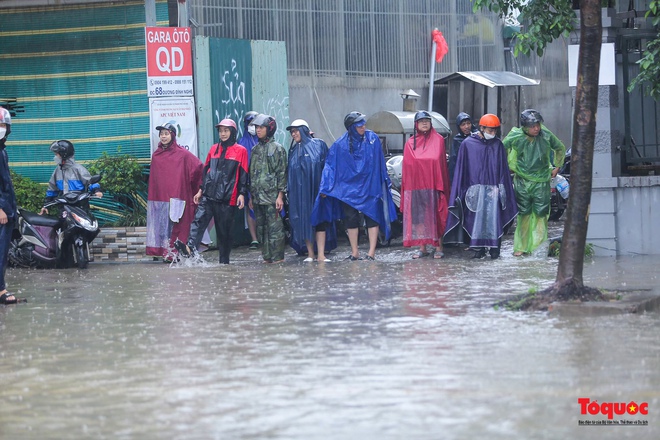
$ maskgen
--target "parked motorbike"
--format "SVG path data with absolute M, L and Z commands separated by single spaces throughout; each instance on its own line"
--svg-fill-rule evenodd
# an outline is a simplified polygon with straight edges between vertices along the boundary
M 89 261 L 93 261 L 93 256 L 90 250 L 90 244 L 99 233 L 98 223 L 89 209 L 88 199 L 94 195 L 89 192 L 69 192 L 46 204 L 46 208 L 59 208 L 60 212 L 57 217 L 42 215 L 19 208 L 16 227 L 13 232 L 9 253 L 9 263 L 16 267 L 61 268 L 77 267 L 83 269 L 87 267 Z M 99 182 L 101 177 L 97 175 L 90 178 L 90 184 Z
M 403 215 L 400 209 L 401 197 L 402 166 L 403 160 L 403 155 L 397 155 L 389 158 L 386 162 L 386 166 L 389 178 L 392 184 L 390 190 L 394 204 L 395 204 L 397 212 L 397 218 L 393 220 L 391 224 L 392 230 L 391 236 L 396 237 L 400 236 L 403 232 Z
M 549 218 L 550 221 L 558 221 L 561 217 L 567 207 L 570 184 L 569 186 L 571 155 L 571 149 L 569 148 L 566 153 L 563 166 L 560 169 L 556 177 L 552 179 L 551 188 L 551 210 Z

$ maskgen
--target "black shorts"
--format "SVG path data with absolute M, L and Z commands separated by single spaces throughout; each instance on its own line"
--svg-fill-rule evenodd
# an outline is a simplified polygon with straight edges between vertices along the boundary
M 318 232 L 325 232 L 327 229 L 329 225 L 329 222 L 322 222 L 314 227 L 315 231 Z
M 347 204 L 342 201 L 342 207 L 344 216 L 343 221 L 345 229 L 350 229 L 359 228 L 361 225 L 360 219 L 360 215 L 359 211 Z M 379 226 L 378 222 L 375 221 L 368 216 L 364 215 L 365 222 L 368 229 L 369 228 Z

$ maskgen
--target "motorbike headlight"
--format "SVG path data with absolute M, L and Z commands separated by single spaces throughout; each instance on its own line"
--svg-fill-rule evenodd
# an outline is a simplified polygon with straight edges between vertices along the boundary
M 85 229 L 91 231 L 95 231 L 97 228 L 97 222 L 96 220 L 92 222 L 87 219 L 83 218 L 76 214 L 72 212 L 71 214 L 78 224 L 79 224 Z

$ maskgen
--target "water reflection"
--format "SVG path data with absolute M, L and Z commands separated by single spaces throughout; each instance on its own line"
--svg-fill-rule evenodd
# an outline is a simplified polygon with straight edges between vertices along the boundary
M 231 266 L 179 264 L 93 265 L 86 271 L 9 270 L 7 278 L 30 302 L 24 305 L 0 308 L 0 375 L 5 379 L 0 394 L 0 438 L 175 438 L 198 439 L 253 438 L 319 439 L 334 438 L 492 438 L 655 438 L 658 431 L 658 385 L 660 381 L 660 347 L 654 342 L 660 328 L 658 314 L 581 319 L 551 318 L 544 314 L 521 314 L 493 310 L 490 305 L 509 294 L 547 285 L 555 276 L 556 260 L 541 258 L 516 259 L 504 251 L 501 260 L 469 260 L 462 249 L 449 249 L 445 260 L 412 261 L 406 249 L 379 250 L 377 262 L 343 262 L 340 250 L 329 264 L 308 264 L 289 254 L 285 265 L 260 265 L 258 252 L 236 251 Z M 649 401 L 648 428 L 610 430 L 578 427 L 578 397 L 617 401 Z M 584 278 L 603 287 L 657 286 L 658 258 L 638 260 L 600 260 L 587 265 Z

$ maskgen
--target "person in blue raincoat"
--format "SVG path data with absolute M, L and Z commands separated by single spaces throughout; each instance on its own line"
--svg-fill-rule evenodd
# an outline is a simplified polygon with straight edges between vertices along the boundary
M 260 141 L 256 135 L 255 126 L 250 124 L 254 118 L 259 114 L 255 111 L 248 111 L 243 118 L 243 132 L 242 136 L 237 143 L 247 149 L 248 155 L 248 165 L 251 157 L 252 147 Z M 244 209 L 245 217 L 245 222 L 251 236 L 251 240 L 250 249 L 257 249 L 259 244 L 256 232 L 256 220 L 253 210 L 249 209 Z M 246 198 L 249 200 L 249 193 Z
M 303 261 L 310 262 L 317 260 L 321 262 L 329 262 L 325 255 L 325 251 L 336 248 L 336 236 L 333 223 L 324 222 L 314 228 L 311 223 L 311 215 L 315 200 L 318 194 L 323 170 L 328 152 L 327 144 L 323 140 L 312 137 L 309 126 L 305 120 L 297 119 L 286 128 L 291 134 L 292 142 L 288 155 L 288 192 L 289 222 L 292 230 L 290 246 L 299 252 L 307 247 L 307 258 Z M 314 248 L 314 240 L 316 240 L 317 254 Z
M 342 218 L 347 231 L 352 253 L 346 259 L 352 261 L 359 260 L 358 238 L 360 223 L 360 211 L 363 215 L 368 230 L 369 248 L 366 259 L 375 261 L 375 253 L 380 229 L 384 230 L 386 241 L 390 236 L 390 223 L 396 216 L 396 210 L 390 191 L 391 183 L 387 173 L 381 142 L 376 134 L 365 127 L 366 119 L 365 115 L 354 111 L 345 116 L 344 122 L 347 132 L 331 146 L 323 171 L 319 193 L 312 212 L 312 225 L 315 226 L 323 222 L 331 223 L 337 219 Z
M 7 291 L 5 280 L 5 272 L 8 262 L 8 256 L 13 228 L 15 223 L 17 210 L 17 202 L 9 168 L 9 162 L 5 143 L 11 131 L 11 116 L 10 111 L 0 106 L 0 304 L 13 304 L 19 301 L 15 295 Z

